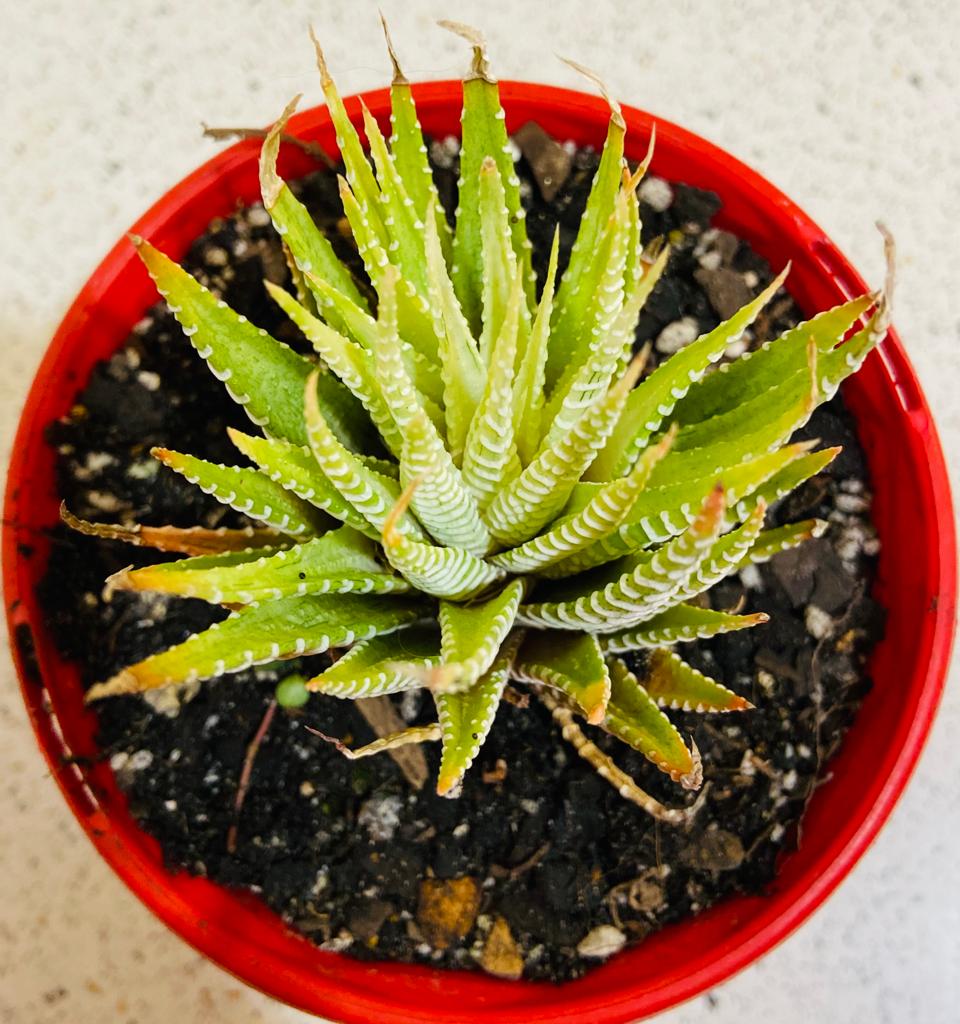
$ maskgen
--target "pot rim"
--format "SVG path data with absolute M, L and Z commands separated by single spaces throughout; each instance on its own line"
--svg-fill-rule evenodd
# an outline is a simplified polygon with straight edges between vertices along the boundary
M 253 898 L 163 870 L 156 844 L 117 809 L 105 765 L 88 770 L 62 761 L 73 720 L 57 687 L 45 689 L 43 678 L 67 679 L 70 669 L 53 654 L 32 589 L 40 570 L 20 546 L 38 541 L 35 507 L 51 498 L 31 479 L 52 409 L 66 408 L 96 357 L 78 344 L 96 318 L 112 301 L 137 258 L 122 239 L 101 262 L 68 310 L 41 363 L 27 397 L 11 457 L 3 529 L 3 577 L 12 648 L 22 691 L 40 747 L 74 814 L 106 861 L 148 907 L 190 944 L 241 979 L 296 1007 L 344 1021 L 401 1024 L 413 1015 L 440 1021 L 586 1021 L 613 1024 L 652 1014 L 698 994 L 751 963 L 783 939 L 824 901 L 869 845 L 905 787 L 930 728 L 943 687 L 952 645 L 957 580 L 955 527 L 945 462 L 932 419 L 914 373 L 894 331 L 865 365 L 867 397 L 852 404 L 860 428 L 885 411 L 899 426 L 906 464 L 915 479 L 923 558 L 917 592 L 927 610 L 917 642 L 908 711 L 879 760 L 876 774 L 860 787 L 869 789 L 825 842 L 817 860 L 797 879 L 766 897 L 731 897 L 692 921 L 670 926 L 580 980 L 559 986 L 494 980 L 483 975 L 394 963 L 366 963 L 319 951 L 299 937 L 283 933 Z M 787 242 L 811 260 L 810 288 L 828 287 L 840 299 L 865 289 L 863 281 L 822 231 L 797 206 L 747 166 L 698 136 L 638 109 L 623 106 L 633 150 L 640 151 L 655 119 L 659 143 L 653 170 L 678 181 L 660 168 L 665 162 L 687 171 L 680 180 L 713 182 L 727 204 L 735 196 L 750 223 L 740 229 L 763 256 L 773 257 Z M 254 166 L 260 143 L 242 140 L 217 154 L 171 189 L 130 229 L 162 245 L 192 205 L 225 213 L 238 195 L 231 182 Z M 609 111 L 603 99 L 556 87 L 503 80 L 501 94 L 511 130 L 534 115 L 553 135 L 555 125 L 579 142 L 601 143 Z M 425 132 L 459 131 L 460 81 L 439 81 L 413 86 Z M 669 948 L 662 936 L 693 925 L 710 939 L 710 953 L 689 964 L 682 954 L 653 973 L 637 970 L 647 950 Z M 292 134 L 333 143 L 326 108 L 318 107 L 295 115 L 288 128 Z M 121 343 L 144 306 L 135 295 L 108 324 Z M 384 120 L 389 111 L 389 90 L 380 89 L 361 96 L 375 117 Z M 287 153 L 280 169 L 288 178 L 312 168 L 300 155 Z M 359 114 L 360 96 L 345 101 L 352 118 Z M 257 943 L 251 942 L 242 926 L 256 927 Z M 877 447 L 867 463 L 888 457 Z

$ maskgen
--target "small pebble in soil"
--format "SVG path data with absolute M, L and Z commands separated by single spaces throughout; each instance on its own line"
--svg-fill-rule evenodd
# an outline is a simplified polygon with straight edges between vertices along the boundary
M 667 325 L 658 335 L 655 342 L 656 350 L 664 355 L 672 355 L 689 344 L 700 334 L 699 324 L 693 317 L 685 316 Z
M 608 958 L 621 950 L 626 943 L 626 935 L 619 929 L 611 925 L 600 925 L 589 932 L 577 945 L 577 951 L 581 957 L 603 960 Z

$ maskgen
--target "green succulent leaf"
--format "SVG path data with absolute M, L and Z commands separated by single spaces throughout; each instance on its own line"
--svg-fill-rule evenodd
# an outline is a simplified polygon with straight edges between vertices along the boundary
M 468 430 L 462 465 L 463 480 L 475 497 L 480 511 L 484 511 L 505 485 L 518 476 L 521 470 L 514 433 L 513 402 L 513 385 L 522 294 L 519 276 L 514 273 L 510 295 L 491 358 L 484 392 Z
M 624 353 L 625 338 L 622 332 L 614 329 L 623 309 L 624 293 L 624 275 L 629 237 L 628 212 L 630 208 L 625 195 L 621 192 L 614 212 L 601 239 L 595 262 L 598 277 L 592 293 L 592 301 L 584 310 L 581 344 L 577 347 L 583 354 L 578 361 L 570 362 L 560 378 L 546 406 L 544 418 L 548 428 L 543 441 L 548 446 L 566 433 L 609 386 Z
M 283 289 L 267 281 L 266 287 L 270 295 L 310 342 L 323 360 L 366 409 L 388 449 L 397 457 L 402 449 L 402 438 L 388 406 L 384 400 L 376 376 L 373 355 L 315 317 Z
M 605 653 L 616 654 L 646 648 L 656 648 L 677 643 L 710 638 L 717 635 L 749 628 L 769 622 L 769 616 L 762 612 L 743 615 L 714 610 L 681 603 L 638 626 L 598 637 L 601 648 Z
M 458 691 L 468 689 L 490 668 L 513 625 L 525 587 L 521 580 L 514 580 L 499 593 L 485 600 L 464 605 L 448 601 L 440 601 L 439 616 L 442 640 L 442 665 L 439 676 L 435 680 L 435 688 Z
M 545 282 L 531 331 L 526 338 L 526 345 L 520 349 L 517 373 L 513 388 L 514 410 L 514 434 L 521 463 L 525 467 L 532 462 L 540 448 L 544 399 L 545 371 L 550 339 L 550 328 L 559 255 L 559 228 L 554 234 Z
M 111 578 L 112 586 L 123 589 L 150 590 L 200 599 L 216 604 L 241 605 L 293 596 L 354 593 L 369 594 L 402 593 L 411 590 L 406 581 L 386 571 L 376 557 L 376 546 L 361 534 L 345 526 L 287 549 L 195 558 L 124 571 Z
M 504 578 L 504 572 L 463 548 L 448 546 L 438 546 L 414 539 L 398 530 L 398 523 L 402 522 L 413 494 L 420 482 L 419 478 L 411 481 L 399 497 L 383 525 L 382 542 L 385 555 L 390 564 L 418 590 L 436 597 L 459 601 L 467 600 Z
M 641 753 L 657 767 L 688 788 L 697 788 L 699 784 L 698 761 L 687 747 L 676 728 L 658 706 L 656 701 L 621 659 L 613 657 L 608 662 L 611 686 L 611 696 L 602 728 Z
M 604 448 L 586 475 L 586 479 L 603 480 L 616 478 L 630 468 L 649 438 L 658 430 L 690 387 L 701 379 L 710 365 L 719 361 L 729 346 L 740 338 L 780 287 L 789 271 L 788 266 L 758 297 L 716 328 L 682 349 L 661 365 L 631 393 L 622 416 Z
M 603 234 L 614 212 L 617 196 L 620 189 L 624 159 L 625 124 L 618 108 L 613 107 L 599 166 L 594 178 L 584 213 L 558 292 L 550 336 L 550 349 L 546 369 L 547 389 L 552 389 L 566 367 L 576 361 L 586 312 L 595 294 L 598 262 L 595 258 Z
M 514 663 L 513 674 L 523 681 L 539 683 L 559 690 L 575 703 L 589 723 L 598 724 L 603 720 L 611 694 L 610 676 L 598 638 L 590 634 L 547 630 L 533 630 L 528 632 Z
M 329 240 L 314 222 L 306 208 L 293 194 L 277 173 L 277 160 L 282 135 L 299 99 L 297 96 L 285 109 L 266 137 L 260 156 L 260 182 L 263 201 L 276 229 L 281 236 L 304 285 L 310 287 L 310 274 L 320 276 L 339 292 L 362 308 L 366 308 L 366 302 L 352 275 L 336 255 Z M 341 330 L 343 325 L 334 311 L 332 325 Z
M 435 425 L 420 406 L 402 360 L 399 341 L 394 288 L 388 284 L 381 296 L 379 316 L 380 333 L 376 353 L 376 367 L 383 394 L 394 420 L 404 437 L 400 466 L 400 478 L 405 486 L 417 481 L 418 487 L 411 491 L 413 508 L 420 520 L 437 541 L 481 556 L 491 544 L 490 533 L 481 519 L 479 507 L 464 481 Z
M 485 518 L 494 537 L 503 544 L 512 545 L 524 542 L 534 535 L 564 507 L 578 480 L 605 442 L 620 414 L 629 393 L 640 371 L 640 364 L 634 363 L 618 382 L 588 410 L 563 438 L 541 451 L 531 463 L 499 493 L 486 511 Z
M 327 670 L 309 680 L 306 685 L 308 690 L 343 699 L 356 699 L 376 697 L 421 687 L 423 683 L 420 678 L 404 670 L 409 666 L 428 671 L 440 663 L 440 643 L 438 631 L 432 626 L 413 626 L 385 635 L 380 635 L 356 644 Z
M 470 425 L 484 393 L 486 371 L 455 292 L 443 255 L 440 236 L 434 224 L 432 209 L 428 212 L 425 233 L 430 299 L 435 312 L 436 332 L 439 339 L 439 351 L 447 441 L 452 456 L 456 464 L 460 466 Z
M 648 484 L 637 498 L 624 523 L 617 531 L 542 571 L 542 575 L 552 578 L 568 577 L 633 553 L 682 533 L 693 519 L 694 514 L 716 485 L 718 473 L 709 472 L 696 480 L 654 488 Z M 782 472 L 785 479 L 807 478 L 835 456 L 836 450 L 829 457 L 808 457 L 810 443 L 802 442 L 767 453 L 728 469 L 721 474 L 728 508 L 728 525 L 747 518 L 761 498 L 768 505 L 783 493 L 776 482 Z M 574 491 L 571 502 L 574 507 L 593 497 L 601 485 L 581 484 Z
M 479 337 L 480 358 L 484 365 L 490 365 L 495 339 L 503 333 L 503 327 L 512 303 L 511 298 L 515 278 L 519 279 L 519 288 L 523 288 L 522 272 L 510 244 L 510 216 L 502 180 L 496 161 L 487 155 L 480 164 L 479 206 L 481 231 L 481 253 L 483 269 L 482 288 L 482 327 Z M 524 304 L 523 313 L 528 312 Z
M 438 360 L 438 341 L 431 308 L 425 297 L 419 293 L 414 285 L 402 275 L 399 268 L 390 262 L 388 249 L 373 232 L 367 215 L 345 180 L 340 179 L 340 194 L 344 210 L 366 270 L 381 299 L 385 287 L 392 283 L 395 288 L 398 317 L 402 337 L 421 355 L 433 364 Z
M 747 710 L 753 707 L 750 702 L 693 668 L 671 651 L 661 648 L 651 652 L 642 680 L 643 686 L 649 696 L 662 707 L 701 712 L 721 712 Z
M 308 538 L 318 536 L 326 531 L 330 524 L 329 519 L 314 507 L 291 493 L 262 473 L 254 469 L 221 465 L 163 448 L 154 448 L 150 454 L 208 494 L 252 519 L 292 537 Z
M 755 543 L 761 531 L 766 511 L 766 504 L 760 499 L 745 523 L 715 541 L 706 555 L 686 581 L 674 594 L 676 600 L 687 601 L 705 592 L 722 580 L 739 569 L 743 559 Z
M 542 572 L 550 566 L 571 558 L 579 552 L 612 535 L 624 521 L 636 502 L 657 462 L 666 454 L 672 441 L 672 435 L 668 434 L 661 441 L 644 452 L 634 469 L 625 477 L 600 486 L 581 509 L 559 519 L 548 531 L 533 538 L 518 547 L 492 557 L 491 562 L 512 573 Z
M 364 124 L 381 191 L 380 202 L 382 219 L 389 241 L 388 249 L 391 256 L 391 261 L 422 296 L 426 297 L 427 283 L 424 247 L 424 223 L 404 185 L 376 119 L 371 115 L 365 104 L 361 104 Z
M 330 74 L 320 43 L 311 29 L 317 63 L 321 78 L 321 84 L 329 111 L 336 133 L 336 142 L 346 170 L 346 179 L 352 192 L 357 198 L 360 211 L 369 225 L 372 236 L 384 247 L 388 244 L 386 232 L 381 220 L 378 205 L 380 191 L 357 131 L 350 118 L 335 83 Z
M 360 513 L 367 522 L 378 531 L 382 530 L 390 510 L 399 498 L 400 487 L 397 481 L 367 466 L 364 461 L 348 451 L 337 439 L 321 412 L 314 385 L 316 378 L 311 375 L 306 384 L 304 407 L 307 433 L 310 450 L 327 479 L 339 493 L 342 499 Z M 397 530 L 421 537 L 422 531 L 412 517 L 403 515 L 397 524 Z
M 614 563 L 593 576 L 587 575 L 548 586 L 545 593 L 538 592 L 539 602 L 521 606 L 518 618 L 522 624 L 601 633 L 618 631 L 651 618 L 677 601 L 676 595 L 685 589 L 711 551 L 723 525 L 725 505 L 723 489 L 717 486 L 707 498 L 698 515 L 687 530 L 656 551 Z
M 308 447 L 295 445 L 277 439 L 257 437 L 246 434 L 228 427 L 228 435 L 238 449 L 255 463 L 264 474 L 284 489 L 371 538 L 379 539 L 379 532 L 340 492 L 322 470 Z
M 505 204 L 509 219 L 511 246 L 518 261 L 528 303 L 533 305 L 535 280 L 531 265 L 531 250 L 525 227 L 525 213 L 520 200 L 519 187 L 505 125 L 505 115 L 500 103 L 498 85 L 490 74 L 482 38 L 471 29 L 449 22 L 440 24 L 467 38 L 473 48 L 473 60 L 470 72 L 463 83 L 462 142 L 460 158 L 459 196 L 453 250 L 452 275 L 463 310 L 475 334 L 479 335 L 482 324 L 481 312 L 485 273 L 482 240 L 483 222 L 481 208 L 481 166 L 488 157 L 495 162 L 503 188 Z
M 314 275 L 307 275 L 326 318 L 330 319 L 330 312 L 333 308 L 344 323 L 344 332 L 352 337 L 355 342 L 372 354 L 376 349 L 379 328 L 376 320 L 345 296 Z M 438 377 L 435 362 L 418 351 L 401 338 L 400 342 L 404 364 L 425 408 L 429 410 L 432 418 L 439 419 L 439 411 L 435 416 L 433 409 L 439 410 L 443 404 L 444 398 L 443 383 Z
M 796 547 L 808 540 L 822 536 L 826 531 L 829 525 L 825 520 L 811 519 L 762 531 L 738 564 L 738 569 L 750 564 L 764 563 L 777 554 Z
M 163 652 L 149 657 L 89 689 L 86 699 L 90 701 L 117 694 L 142 692 L 177 682 L 200 680 L 244 670 L 252 666 L 286 658 L 318 653 L 398 629 L 419 619 L 429 610 L 421 600 L 396 597 L 345 595 L 291 597 L 255 605 L 237 613 Z
M 401 69 L 384 22 L 384 30 L 394 71 L 390 92 L 391 102 L 391 130 L 390 147 L 397 170 L 420 218 L 429 224 L 431 220 L 439 236 L 445 262 L 450 260 L 452 249 L 452 232 L 440 203 L 410 86 Z
M 142 239 L 135 238 L 134 243 L 161 295 L 165 297 L 191 343 L 238 404 L 242 405 L 250 419 L 276 436 L 298 443 L 306 443 L 302 407 L 303 388 L 312 368 L 309 362 L 231 310 L 179 266 Z M 362 450 L 369 439 L 369 422 L 362 409 L 345 388 L 331 378 L 325 378 L 320 385 L 325 413 L 342 441 L 354 450 Z
M 456 788 L 474 760 L 489 732 L 510 674 L 512 663 L 522 635 L 514 634 L 503 646 L 490 669 L 468 689 L 458 692 L 440 692 L 434 694 L 441 730 L 442 751 L 437 788 L 438 795 L 448 795 Z
M 777 340 L 767 342 L 759 349 L 718 367 L 715 373 L 705 377 L 678 402 L 672 416 L 680 424 L 696 424 L 720 415 L 766 393 L 794 374 L 805 370 L 808 362 L 807 348 L 812 338 L 821 356 L 831 350 L 858 320 L 877 300 L 876 294 L 869 293 L 836 307 L 792 328 Z

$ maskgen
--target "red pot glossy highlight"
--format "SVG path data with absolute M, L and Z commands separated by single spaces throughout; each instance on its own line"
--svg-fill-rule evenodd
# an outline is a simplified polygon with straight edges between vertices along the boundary
M 140 899 L 186 941 L 243 980 L 294 1006 L 340 1021 L 406 1024 L 414 1020 L 508 1024 L 586 1021 L 603 1024 L 635 1020 L 691 997 L 758 958 L 803 921 L 847 874 L 889 814 L 906 783 L 931 725 L 949 662 L 956 602 L 956 544 L 948 480 L 936 431 L 914 373 L 894 333 L 844 388 L 870 467 L 875 489 L 874 518 L 883 543 L 875 595 L 889 610 L 887 632 L 870 665 L 875 684 L 806 816 L 801 850 L 787 856 L 768 896 L 729 899 L 696 918 L 670 926 L 580 980 L 559 986 L 495 980 L 479 974 L 386 963 L 362 963 L 314 948 L 253 897 L 164 869 L 157 843 L 137 827 L 106 763 L 65 764 L 63 754 L 96 755 L 94 714 L 83 708 L 77 669 L 57 656 L 34 593 L 50 546 L 43 530 L 58 521 L 53 452 L 42 439 L 46 424 L 67 412 L 94 364 L 118 348 L 157 295 L 132 248 L 124 239 L 106 256 L 65 316 L 37 373 L 23 413 L 9 473 L 3 534 L 4 582 L 8 616 L 23 693 L 39 743 L 71 808 L 100 852 Z M 715 190 L 725 203 L 716 222 L 748 240 L 775 268 L 793 260 L 788 289 L 809 315 L 863 291 L 866 285 L 818 227 L 770 184 L 722 150 L 660 119 L 653 170 L 660 176 Z M 221 153 L 171 190 L 132 229 L 178 259 L 214 218 L 258 198 L 257 143 L 244 141 Z M 504 81 L 501 91 L 510 131 L 533 119 L 557 138 L 600 146 L 608 112 L 603 100 L 560 89 Z M 453 81 L 414 87 L 423 128 L 435 138 L 459 131 L 460 85 Z M 289 130 L 335 153 L 334 133 L 324 107 L 295 116 Z M 625 107 L 630 158 L 644 155 L 653 117 Z M 316 164 L 293 147 L 284 147 L 280 170 L 288 178 L 313 170 Z M 385 124 L 390 105 L 383 89 L 363 97 L 374 115 Z M 351 99 L 346 108 L 359 118 L 359 99 Z

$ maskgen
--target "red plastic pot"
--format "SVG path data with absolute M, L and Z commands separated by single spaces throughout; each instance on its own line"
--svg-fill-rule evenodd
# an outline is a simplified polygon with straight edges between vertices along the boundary
M 243 980 L 297 1007 L 344 1022 L 483 1021 L 497 1024 L 587 1021 L 602 1024 L 634 1020 L 682 1001 L 719 982 L 765 953 L 818 907 L 862 854 L 898 800 L 927 735 L 942 689 L 952 642 L 956 597 L 956 543 L 948 480 L 936 430 L 912 369 L 894 333 L 843 389 L 868 458 L 875 491 L 874 518 L 883 543 L 875 595 L 889 611 L 886 634 L 871 663 L 874 686 L 807 813 L 801 849 L 784 858 L 781 872 L 766 896 L 730 899 L 698 917 L 669 927 L 578 981 L 559 986 L 499 981 L 474 973 L 441 971 L 419 966 L 363 963 L 317 949 L 292 933 L 254 897 L 164 869 L 157 844 L 137 827 L 107 765 L 81 759 L 96 754 L 94 714 L 83 708 L 77 670 L 57 656 L 34 593 L 50 547 L 43 531 L 58 521 L 53 454 L 42 438 L 45 425 L 65 413 L 95 362 L 113 353 L 158 295 L 125 239 L 110 252 L 69 309 L 36 375 L 20 424 L 7 487 L 3 539 L 4 581 L 9 623 L 24 696 L 39 743 L 71 808 L 100 852 L 138 897 L 187 942 Z M 816 225 L 769 183 L 721 150 L 676 126 L 657 120 L 656 174 L 717 191 L 725 204 L 717 222 L 749 240 L 775 267 L 794 261 L 788 288 L 809 315 L 865 290 L 864 282 Z M 221 153 L 171 190 L 131 229 L 178 258 L 214 218 L 258 197 L 257 143 L 242 142 Z M 511 130 L 534 118 L 555 137 L 600 145 L 608 110 L 600 99 L 561 89 L 506 82 L 500 85 Z M 434 137 L 459 131 L 460 85 L 439 81 L 415 89 L 423 128 Z M 290 131 L 335 152 L 334 133 L 325 109 L 317 107 L 293 118 Z M 645 150 L 653 117 L 626 107 L 629 155 L 638 159 Z M 302 153 L 286 146 L 280 172 L 291 178 L 316 166 Z M 385 89 L 363 97 L 374 115 L 385 122 L 390 106 Z M 346 104 L 359 117 L 357 98 Z

